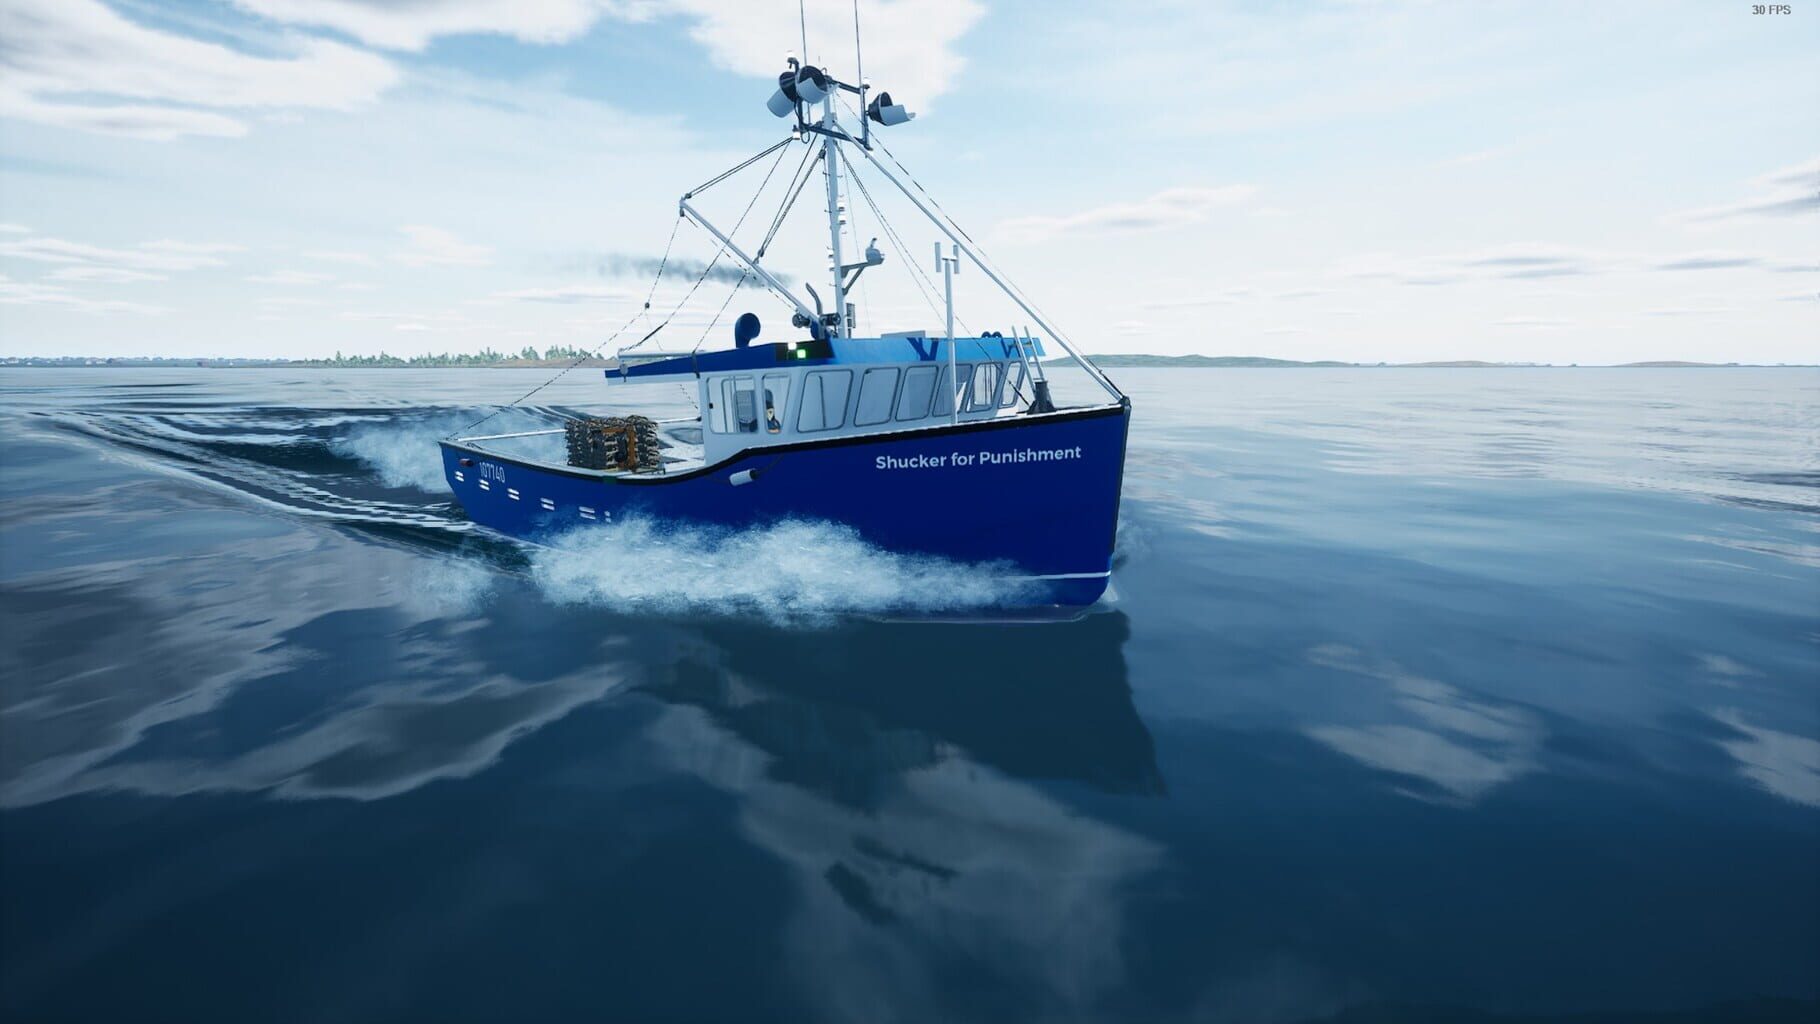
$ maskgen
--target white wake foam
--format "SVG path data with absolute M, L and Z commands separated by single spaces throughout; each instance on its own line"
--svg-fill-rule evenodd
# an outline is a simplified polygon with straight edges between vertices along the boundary
M 408 487 L 435 494 L 447 492 L 438 441 L 473 424 L 479 415 L 468 412 L 450 412 L 427 417 L 403 417 L 357 427 L 331 443 L 332 450 L 367 464 L 387 487 Z M 549 417 L 518 410 L 506 410 L 483 424 L 489 434 L 545 429 L 555 425 Z M 557 461 L 562 461 L 562 436 L 554 435 L 550 438 L 519 439 L 520 447 L 542 441 L 554 446 Z M 550 453 L 524 452 L 548 457 Z
M 967 565 L 936 558 L 888 552 L 866 543 L 851 528 L 824 522 L 790 521 L 737 531 L 630 521 L 576 529 L 532 555 L 533 577 L 549 599 L 562 603 L 583 603 L 621 611 L 672 614 L 757 615 L 777 621 L 816 620 L 844 613 L 957 612 L 1008 605 L 1028 596 L 1032 583 L 1013 578 L 1015 570 L 1006 565 Z

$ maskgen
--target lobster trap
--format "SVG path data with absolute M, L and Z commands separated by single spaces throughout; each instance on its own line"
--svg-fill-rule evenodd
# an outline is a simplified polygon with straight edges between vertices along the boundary
M 581 417 L 565 421 L 564 429 L 569 465 L 580 468 L 637 472 L 662 472 L 661 443 L 655 421 L 643 416 L 633 415 L 622 417 Z

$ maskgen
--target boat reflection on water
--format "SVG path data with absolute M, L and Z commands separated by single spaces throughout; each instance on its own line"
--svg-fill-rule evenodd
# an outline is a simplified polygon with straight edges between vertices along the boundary
M 886 992 L 901 1019 L 966 1019 L 998 998 L 1061 1017 L 1088 1011 L 1123 982 L 1124 893 L 1163 859 L 1155 842 L 1089 816 L 1068 795 L 1069 783 L 1125 795 L 1162 794 L 1152 738 L 1133 708 L 1122 650 L 1129 628 L 1122 614 L 1106 614 L 1043 629 L 1039 645 L 1015 630 L 877 623 L 827 632 L 781 632 L 744 624 L 711 625 L 677 644 L 673 668 L 642 688 L 671 709 L 651 730 L 670 761 L 737 799 L 740 833 L 788 867 L 794 892 L 781 933 L 798 994 L 834 1019 L 864 1018 Z
M 934 764 L 956 752 L 1015 778 L 1078 781 L 1111 792 L 1148 795 L 1163 792 L 1152 739 L 1133 707 L 1122 651 L 1130 629 L 1122 613 L 1092 615 L 1074 624 L 1021 631 L 950 625 L 859 624 L 836 631 L 779 631 L 748 623 L 725 623 L 700 631 L 704 643 L 679 648 L 674 669 L 642 690 L 669 703 L 693 706 L 776 759 L 768 774 L 856 806 L 869 806 L 892 777 Z

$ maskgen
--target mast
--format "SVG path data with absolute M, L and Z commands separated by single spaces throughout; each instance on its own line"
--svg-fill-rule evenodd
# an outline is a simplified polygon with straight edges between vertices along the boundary
M 841 248 L 841 228 L 839 202 L 839 151 L 836 133 L 838 129 L 834 109 L 834 91 L 830 90 L 823 100 L 823 113 L 821 125 L 826 131 L 822 137 L 825 172 L 826 177 L 831 259 L 832 291 L 835 316 L 835 324 L 830 327 L 830 336 L 847 336 L 847 322 L 844 277 Z

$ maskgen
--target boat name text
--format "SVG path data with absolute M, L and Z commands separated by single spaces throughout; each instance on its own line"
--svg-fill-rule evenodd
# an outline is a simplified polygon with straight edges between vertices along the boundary
M 875 469 L 882 470 L 909 469 L 929 469 L 1075 460 L 1082 459 L 1082 446 L 1052 449 L 1023 448 L 1006 451 L 981 450 L 974 453 L 956 451 L 946 455 L 918 455 L 904 457 L 881 455 L 875 457 Z

